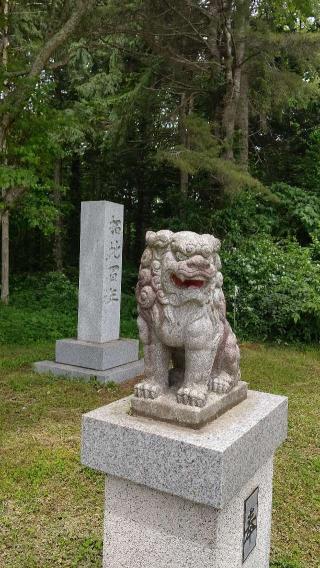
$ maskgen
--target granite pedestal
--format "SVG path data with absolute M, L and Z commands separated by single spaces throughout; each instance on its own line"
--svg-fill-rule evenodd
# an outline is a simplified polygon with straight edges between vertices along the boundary
M 210 392 L 205 406 L 199 407 L 182 404 L 177 404 L 177 392 L 179 387 L 172 387 L 155 399 L 140 398 L 135 395 L 131 400 L 131 410 L 133 415 L 142 416 L 193 428 L 198 429 L 221 415 L 247 398 L 247 383 L 240 381 L 232 390 L 227 393 L 219 394 Z
M 107 474 L 105 504 L 104 568 L 239 568 L 243 565 L 248 568 L 269 568 L 272 491 L 272 463 L 275 450 L 287 436 L 287 398 L 248 390 L 248 398 L 209 424 L 198 430 L 131 415 L 130 397 L 83 415 L 82 464 Z
M 120 325 L 123 228 L 123 205 L 106 201 L 82 202 L 81 214 L 80 264 L 79 281 L 78 338 L 60 340 L 56 341 L 56 354 L 55 361 L 42 361 L 34 364 L 34 368 L 37 372 L 72 378 L 90 379 L 95 376 L 99 382 L 117 381 L 121 382 L 142 374 L 144 369 L 143 360 L 139 360 L 139 341 L 119 338 Z

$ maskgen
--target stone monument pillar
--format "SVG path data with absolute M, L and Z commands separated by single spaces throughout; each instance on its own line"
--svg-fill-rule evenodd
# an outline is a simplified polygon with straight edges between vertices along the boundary
M 65 339 L 56 341 L 56 355 L 55 362 L 46 361 L 35 363 L 35 370 L 42 373 L 48 372 L 58 376 L 85 378 L 95 377 L 101 382 L 115 381 L 120 382 L 130 379 L 142 373 L 144 368 L 143 361 L 139 359 L 139 341 L 131 339 L 120 339 L 120 317 L 121 295 L 123 229 L 123 205 L 105 201 L 82 202 L 81 214 L 80 263 L 79 282 L 78 339 Z
M 226 318 L 218 240 L 211 236 L 184 232 L 159 231 L 147 234 L 147 247 L 141 261 L 137 291 L 140 336 L 145 346 L 146 369 L 144 381 L 136 385 L 134 395 L 88 413 L 83 418 L 82 445 L 82 464 L 107 474 L 105 498 L 104 568 L 269 568 L 272 492 L 273 458 L 276 450 L 287 436 L 287 401 L 285 397 L 247 390 L 247 384 L 240 380 L 239 350 L 235 336 Z

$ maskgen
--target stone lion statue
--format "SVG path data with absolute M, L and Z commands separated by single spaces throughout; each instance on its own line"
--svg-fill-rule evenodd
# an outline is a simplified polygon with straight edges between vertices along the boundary
M 222 290 L 223 278 L 220 271 L 221 265 L 219 254 L 220 241 L 210 234 L 201 235 L 186 231 L 175 233 L 168 230 L 162 230 L 158 232 L 147 232 L 146 239 L 147 246 L 142 256 L 136 293 L 138 304 L 138 322 L 140 338 L 144 345 L 146 380 L 135 386 L 135 396 L 154 399 L 166 391 L 175 384 L 177 388 L 177 401 L 182 404 L 203 407 L 206 403 L 209 392 L 226 393 L 236 385 L 240 378 L 239 362 L 240 356 L 236 338 L 226 318 L 225 298 Z

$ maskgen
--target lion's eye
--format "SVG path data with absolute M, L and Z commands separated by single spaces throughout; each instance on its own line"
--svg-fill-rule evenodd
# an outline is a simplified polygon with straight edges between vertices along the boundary
M 193 254 L 195 249 L 194 245 L 192 243 L 188 243 L 186 246 L 186 253 L 189 255 Z
M 186 259 L 186 255 L 180 251 L 177 251 L 175 254 L 176 258 L 178 261 L 182 261 Z

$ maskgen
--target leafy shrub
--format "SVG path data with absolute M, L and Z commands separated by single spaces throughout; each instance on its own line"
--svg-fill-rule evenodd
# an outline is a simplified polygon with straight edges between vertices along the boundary
M 76 332 L 77 310 L 77 287 L 69 281 L 67 277 L 60 273 L 50 273 L 27 276 L 21 276 L 13 280 L 11 289 L 12 293 L 9 306 L 0 306 L 0 343 L 10 343 L 25 344 L 37 341 L 55 340 L 60 338 L 74 336 Z
M 279 200 L 277 207 L 278 220 L 276 228 L 277 235 L 295 236 L 303 244 L 308 244 L 314 235 L 320 233 L 320 200 L 319 195 L 311 192 L 307 192 L 299 188 L 288 185 L 284 183 L 278 183 L 272 185 L 271 189 L 273 193 Z
M 9 306 L 0 305 L 0 344 L 10 343 L 15 344 L 26 344 L 34 342 L 54 341 L 63 338 L 76 336 L 77 330 L 77 315 L 78 293 L 76 284 L 72 282 L 62 273 L 50 273 L 28 276 L 23 276 L 13 279 L 11 300 Z M 136 302 L 133 294 L 123 294 L 122 300 L 121 329 L 121 335 L 129 337 L 137 337 L 136 312 Z
M 235 307 L 236 330 L 240 337 L 248 339 L 260 339 L 313 342 L 320 340 L 320 264 L 312 260 L 312 248 L 302 247 L 295 241 L 288 240 L 277 244 L 270 235 L 242 240 L 238 246 L 224 246 L 223 253 L 225 285 L 226 295 L 229 300 L 229 317 L 233 319 Z
M 46 274 L 40 274 L 21 276 L 13 280 L 11 291 L 11 304 L 16 307 L 21 308 L 34 308 L 35 310 L 48 308 L 52 310 L 53 306 L 57 311 L 69 313 L 77 308 L 77 297 L 78 295 L 77 286 L 70 281 L 63 273 L 57 272 L 53 272 Z

